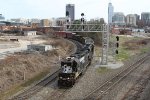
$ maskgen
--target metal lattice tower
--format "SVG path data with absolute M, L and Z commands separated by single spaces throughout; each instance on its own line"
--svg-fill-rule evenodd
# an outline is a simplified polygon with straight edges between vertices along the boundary
M 101 64 L 103 65 L 107 65 L 108 63 L 108 55 L 109 41 L 109 25 L 103 25 L 102 39 L 102 53 Z

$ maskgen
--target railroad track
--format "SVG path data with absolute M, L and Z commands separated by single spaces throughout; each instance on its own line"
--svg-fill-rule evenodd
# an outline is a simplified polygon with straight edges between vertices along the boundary
M 52 93 L 49 93 L 51 94 L 43 99 L 45 100 L 59 100 L 59 99 L 64 97 L 64 95 L 68 89 L 57 89 L 59 88 L 55 89 Z
M 45 86 L 49 84 L 55 80 L 56 79 L 57 79 L 58 74 L 60 71 L 60 69 L 58 70 L 51 75 L 45 78 L 38 83 L 34 85 L 34 86 L 27 90 L 26 90 L 18 95 L 13 97 L 13 98 L 9 100 L 24 100 L 30 97 L 39 91 Z
M 89 94 L 84 97 L 84 100 L 100 100 L 102 97 L 103 96 L 111 89 L 115 86 L 128 75 L 133 71 L 138 68 L 141 64 L 147 60 L 150 55 L 150 54 L 147 54 L 147 55 L 143 57 L 136 62 L 130 65 L 125 69 L 117 74 L 118 75 L 112 76 L 114 77 L 108 80 L 98 87 L 89 93 Z
M 135 84 L 131 87 L 127 93 L 125 93 L 125 95 L 120 99 L 123 100 L 130 100 L 128 99 L 133 100 L 142 99 L 140 97 L 141 93 L 145 90 L 143 89 L 146 89 L 146 85 L 147 86 L 150 79 L 150 75 L 149 70 L 145 70 L 147 71 L 144 71 L 142 76 L 140 76 L 140 77 L 136 82 L 136 84 Z M 147 100 L 149 99 L 144 99 Z
M 70 39 L 68 40 L 72 41 L 75 45 L 76 43 L 77 50 L 75 51 L 77 51 L 81 50 L 82 46 L 82 44 L 77 41 Z
M 25 90 L 21 93 L 15 96 L 8 100 L 24 100 L 29 98 L 38 92 L 42 89 L 44 89 L 42 88 L 48 85 L 54 81 L 58 78 L 58 73 L 59 73 L 61 69 L 58 69 L 57 71 L 50 75 L 49 75 L 40 81 L 36 84 L 30 88 L 26 90 Z M 79 42 L 72 40 L 72 41 L 76 46 L 76 51 L 80 49 L 82 46 Z M 66 89 L 62 91 L 62 90 L 57 89 L 56 91 L 58 91 L 53 94 L 57 95 L 60 93 L 62 94 L 57 97 L 59 97 L 64 94 L 64 93 L 66 90 Z

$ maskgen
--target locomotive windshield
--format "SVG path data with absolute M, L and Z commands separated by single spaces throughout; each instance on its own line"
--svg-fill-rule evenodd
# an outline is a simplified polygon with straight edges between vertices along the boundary
M 61 66 L 63 74 L 64 73 L 70 73 L 78 71 L 77 70 L 77 63 L 74 61 L 69 61 L 65 62 L 61 62 Z
M 65 73 L 72 73 L 72 65 L 71 67 L 72 63 L 70 62 L 62 62 L 61 64 L 62 72 Z

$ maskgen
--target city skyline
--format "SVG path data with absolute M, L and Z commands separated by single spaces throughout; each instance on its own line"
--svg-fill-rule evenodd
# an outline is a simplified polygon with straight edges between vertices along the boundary
M 65 8 L 66 4 L 75 4 L 75 18 L 77 19 L 81 18 L 81 13 L 84 13 L 86 19 L 97 18 L 104 18 L 107 23 L 108 15 L 108 6 L 109 0 L 82 0 L 78 1 L 74 0 L 53 0 L 55 1 L 49 0 L 42 0 L 44 1 L 38 0 L 13 0 L 7 1 L 2 0 L 0 4 L 1 8 L 0 11 L 6 19 L 15 18 L 52 18 L 65 17 Z M 137 2 L 134 0 L 119 0 L 121 1 L 115 0 L 111 0 L 112 5 L 113 3 L 114 8 L 114 12 L 123 12 L 125 15 L 130 14 L 136 14 L 134 13 L 141 15 L 142 12 L 150 12 L 149 5 L 148 5 L 150 1 L 144 0 L 140 0 Z

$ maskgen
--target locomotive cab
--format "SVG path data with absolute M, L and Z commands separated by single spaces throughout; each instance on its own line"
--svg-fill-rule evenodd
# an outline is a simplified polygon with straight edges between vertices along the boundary
M 58 86 L 61 87 L 61 86 L 65 87 L 65 86 L 69 87 L 74 85 L 75 81 L 75 74 L 77 71 L 77 63 L 73 58 L 69 57 L 68 58 L 61 62 L 61 72 L 59 74 Z

